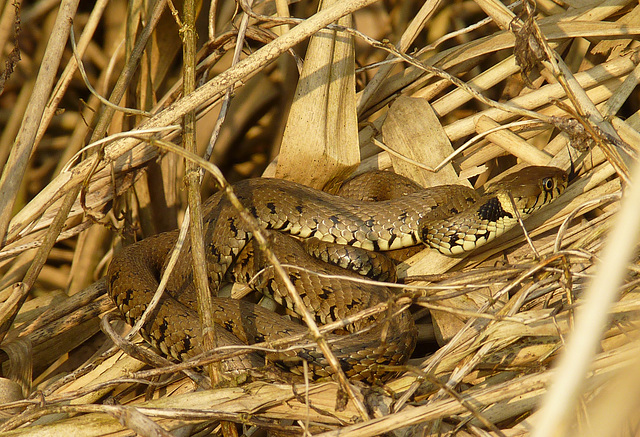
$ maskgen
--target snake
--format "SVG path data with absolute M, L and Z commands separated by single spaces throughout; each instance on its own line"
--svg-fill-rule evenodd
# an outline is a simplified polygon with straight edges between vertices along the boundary
M 400 183 L 399 193 L 377 202 L 331 194 L 286 180 L 263 178 L 248 179 L 234 184 L 232 189 L 240 203 L 265 231 L 271 249 L 281 263 L 307 308 L 320 324 L 343 320 L 353 314 L 379 304 L 387 303 L 387 309 L 348 325 L 340 332 L 328 334 L 327 339 L 342 369 L 349 378 L 370 382 L 387 379 L 398 366 L 406 363 L 416 344 L 417 332 L 411 315 L 394 304 L 394 293 L 382 283 L 345 280 L 345 277 L 361 278 L 359 270 L 377 270 L 366 266 L 384 264 L 375 260 L 377 253 L 423 244 L 451 257 L 463 255 L 493 240 L 560 195 L 567 186 L 567 173 L 556 167 L 531 166 L 509 175 L 480 193 L 466 186 L 450 185 L 421 188 L 412 183 Z M 299 312 L 286 290 L 281 277 L 277 275 L 253 237 L 251 230 L 224 192 L 220 191 L 203 203 L 205 253 L 209 284 L 214 296 L 224 283 L 230 281 L 245 283 L 271 297 L 292 312 Z M 171 274 L 161 301 L 141 331 L 143 338 L 166 355 L 179 360 L 186 360 L 204 352 L 193 284 L 190 247 L 187 242 Z M 131 326 L 141 317 L 156 289 L 179 234 L 177 230 L 148 237 L 124 248 L 113 257 L 107 272 L 108 294 Z M 212 312 L 218 345 L 270 344 L 294 336 L 305 336 L 307 327 L 251 302 L 225 297 L 212 297 Z M 313 340 L 297 349 L 272 350 L 264 355 L 254 353 L 223 362 L 225 370 L 236 371 L 263 366 L 266 360 L 298 374 L 303 372 L 302 361 L 307 361 L 309 374 L 315 379 L 331 376 L 333 371 Z M 350 260 L 359 257 L 367 258 L 365 263 Z

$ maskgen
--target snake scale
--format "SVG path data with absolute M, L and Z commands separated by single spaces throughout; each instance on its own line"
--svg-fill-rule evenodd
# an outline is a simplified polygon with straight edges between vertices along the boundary
M 561 194 L 567 184 L 567 173 L 554 167 L 527 167 L 495 184 L 482 196 L 470 188 L 452 185 L 416 190 L 408 187 L 404 196 L 378 202 L 371 202 L 336 196 L 288 181 L 262 178 L 245 180 L 232 187 L 242 204 L 267 232 L 272 249 L 286 270 L 307 307 L 321 324 L 335 321 L 379 303 L 391 301 L 392 293 L 386 287 L 336 279 L 325 275 L 361 276 L 354 272 L 316 259 L 298 240 L 327 242 L 327 251 L 343 254 L 351 251 L 387 251 L 423 243 L 451 256 L 470 251 L 500 235 L 516 224 L 518 215 L 524 218 Z M 286 291 L 252 238 L 250 231 L 226 196 L 218 192 L 205 202 L 205 248 L 210 287 L 216 291 L 224 281 L 249 282 L 259 272 L 251 286 L 273 296 L 275 300 L 296 311 Z M 371 382 L 389 375 L 384 365 L 404 364 L 415 347 L 416 329 L 410 315 L 390 304 L 389 310 L 364 319 L 346 328 L 351 334 L 330 334 L 328 338 L 343 370 L 349 377 Z M 190 248 L 188 244 L 171 276 L 161 303 L 142 331 L 143 337 L 167 355 L 183 360 L 203 352 L 192 277 Z M 154 293 L 170 252 L 177 238 L 177 230 L 144 239 L 123 249 L 113 259 L 108 270 L 109 295 L 131 325 L 140 317 Z M 222 345 L 269 342 L 305 332 L 307 328 L 245 300 L 217 297 L 213 301 L 213 314 L 218 342 Z M 331 374 L 324 356 L 312 345 L 302 349 L 267 354 L 267 358 L 296 372 L 301 370 L 300 360 L 306 360 L 314 378 Z M 224 363 L 230 370 L 264 365 L 264 357 L 250 355 Z M 360 268 L 346 261 L 351 270 Z M 308 271 L 327 274 L 320 276 Z

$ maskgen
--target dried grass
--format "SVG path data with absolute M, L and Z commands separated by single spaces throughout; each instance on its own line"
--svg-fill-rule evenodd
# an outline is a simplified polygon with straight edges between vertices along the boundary
M 205 1 L 194 24 L 199 38 L 197 65 L 182 66 L 181 35 L 176 19 L 157 5 L 98 0 L 95 5 L 39 0 L 16 9 L 11 1 L 0 4 L 0 128 L 0 163 L 4 166 L 0 190 L 0 272 L 0 326 L 2 334 L 1 432 L 11 435 L 159 435 L 180 428 L 181 435 L 234 434 L 229 422 L 244 424 L 246 432 L 307 433 L 324 436 L 423 435 L 637 435 L 640 424 L 637 325 L 640 313 L 637 283 L 638 185 L 632 185 L 621 202 L 621 186 L 639 178 L 635 163 L 640 136 L 639 60 L 640 6 L 629 0 L 552 2 L 540 0 L 533 15 L 530 2 L 511 10 L 494 0 L 458 3 L 345 1 L 327 2 L 319 13 L 311 2 L 255 2 L 253 9 L 236 11 L 234 2 L 220 2 L 213 13 Z M 426 249 L 400 265 L 399 273 L 411 291 L 421 326 L 420 348 L 398 377 L 376 389 L 335 382 L 295 384 L 258 372 L 225 388 L 193 391 L 205 378 L 188 379 L 175 367 L 155 370 L 121 352 L 105 354 L 111 343 L 100 329 L 100 318 L 112 308 L 101 276 L 120 243 L 175 227 L 182 217 L 187 196 L 183 189 L 184 165 L 165 143 L 194 140 L 200 156 L 209 156 L 230 181 L 263 174 L 283 176 L 322 188 L 351 172 L 391 168 L 425 184 L 474 182 L 476 187 L 524 165 L 553 165 L 576 171 L 565 195 L 526 222 L 537 256 L 518 228 L 469 257 L 448 258 Z M 70 16 L 86 77 L 82 78 L 68 40 Z M 182 117 L 196 117 L 197 137 L 181 129 Z M 199 80 L 197 89 L 184 96 L 182 76 Z M 106 110 L 87 85 L 116 105 Z M 211 192 L 209 176 L 205 178 L 202 191 Z M 337 406 L 348 387 L 350 399 Z M 297 58 L 307 50 L 304 68 Z M 182 24 L 182 4 L 175 3 Z

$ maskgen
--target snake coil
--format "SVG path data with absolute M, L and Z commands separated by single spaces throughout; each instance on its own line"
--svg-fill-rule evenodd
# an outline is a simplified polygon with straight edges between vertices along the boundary
M 354 200 L 328 194 L 289 181 L 270 179 L 250 179 L 234 185 L 234 192 L 242 204 L 270 235 L 272 249 L 282 264 L 305 268 L 286 267 L 286 271 L 307 307 L 322 324 L 335 321 L 375 305 L 392 301 L 392 292 L 385 287 L 338 280 L 330 276 L 357 274 L 314 258 L 298 242 L 284 234 L 375 251 L 386 251 L 424 243 L 450 256 L 471 251 L 514 227 L 519 217 L 524 218 L 557 197 L 567 186 L 567 174 L 560 169 L 549 167 L 528 167 L 496 183 L 482 196 L 470 188 L 452 185 L 416 190 L 399 198 L 376 202 Z M 205 203 L 205 249 L 211 289 L 217 290 L 226 279 L 247 282 L 260 271 L 259 280 L 252 285 L 296 312 L 282 284 L 253 242 L 250 232 L 226 197 L 219 192 Z M 404 364 L 415 347 L 416 330 L 410 315 L 390 305 L 388 311 L 366 318 L 351 326 L 352 335 L 329 335 L 332 347 L 345 373 L 350 377 L 371 382 L 389 375 L 383 364 Z M 150 320 L 142 329 L 143 337 L 167 355 L 183 360 L 203 352 L 192 280 L 190 247 L 186 246 L 172 274 L 161 302 Z M 132 324 L 142 315 L 154 293 L 177 237 L 177 230 L 147 238 L 124 249 L 115 256 L 108 269 L 109 294 L 127 321 Z M 218 297 L 213 299 L 214 328 L 220 345 L 271 342 L 307 331 L 304 327 L 259 306 L 240 300 Z M 331 374 L 323 355 L 311 345 L 298 350 L 269 353 L 266 357 L 299 373 L 301 359 L 309 362 L 312 375 L 322 377 Z M 230 370 L 259 366 L 265 360 L 259 356 L 250 354 L 226 363 Z

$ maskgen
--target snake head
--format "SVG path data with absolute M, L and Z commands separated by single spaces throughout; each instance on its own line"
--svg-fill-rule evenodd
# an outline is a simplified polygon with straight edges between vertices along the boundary
M 487 190 L 487 194 L 491 194 L 496 193 L 499 197 L 508 195 L 513 199 L 518 210 L 521 215 L 526 216 L 534 212 L 555 199 L 561 195 L 567 187 L 568 179 L 568 174 L 563 170 L 555 167 L 531 166 L 509 175 L 492 185 Z M 504 206 L 507 202 L 502 202 Z
M 458 255 L 475 249 L 501 235 L 515 226 L 518 222 L 518 217 L 524 218 L 556 198 L 564 191 L 567 185 L 568 176 L 563 170 L 552 167 L 527 167 L 504 178 L 487 189 L 485 194 L 473 205 L 456 215 L 443 219 L 433 220 L 426 215 L 420 223 L 420 237 L 424 243 L 446 255 Z

